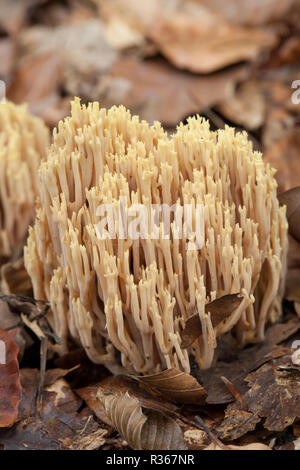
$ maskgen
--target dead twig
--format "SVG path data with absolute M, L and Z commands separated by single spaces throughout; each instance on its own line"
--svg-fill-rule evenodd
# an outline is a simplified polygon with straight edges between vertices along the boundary
M 240 403 L 242 408 L 245 409 L 246 405 L 244 400 L 239 392 L 236 388 L 234 384 L 224 376 L 222 376 L 220 377 L 224 384 L 233 396 L 237 402 L 238 401 Z
M 39 415 L 40 415 L 42 411 L 43 401 L 43 395 L 45 379 L 46 368 L 47 356 L 48 344 L 48 340 L 46 337 L 42 337 L 44 338 L 41 338 L 40 349 L 40 379 L 39 386 L 36 399 L 36 408 Z
M 195 420 L 207 434 L 211 440 L 215 445 L 219 447 L 223 450 L 230 450 L 229 447 L 224 444 L 214 435 L 201 418 L 197 415 L 195 416 Z

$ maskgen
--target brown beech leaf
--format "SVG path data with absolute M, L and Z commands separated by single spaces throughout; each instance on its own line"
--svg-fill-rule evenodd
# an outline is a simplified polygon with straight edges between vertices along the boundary
M 283 368 L 285 365 L 290 366 L 290 356 L 276 360 L 272 363 L 265 364 L 259 369 L 251 373 L 246 379 L 251 388 L 244 397 L 248 410 L 262 418 L 266 418 L 263 426 L 270 431 L 282 431 L 294 422 L 300 415 L 300 366 L 294 365 L 292 369 L 287 368 Z
M 56 126 L 59 121 L 63 119 L 69 114 L 70 110 L 70 103 L 71 99 L 69 96 L 62 98 L 57 94 L 53 94 L 37 102 L 30 104 L 30 111 L 34 114 L 40 116 L 45 122 L 48 126 L 52 128 Z
M 233 440 L 237 439 L 247 433 L 253 431 L 258 423 L 265 417 L 264 427 L 270 431 L 282 431 L 295 422 L 300 416 L 300 366 L 291 363 L 291 355 L 289 354 L 266 364 L 248 375 L 245 380 L 248 385 L 248 390 L 243 394 L 244 407 L 238 402 L 231 404 L 227 407 L 223 422 L 214 429 L 220 439 Z
M 275 177 L 278 183 L 280 193 L 300 185 L 300 127 L 296 126 L 282 139 L 278 140 L 270 146 L 268 148 L 264 156 L 264 160 L 277 170 Z
M 21 389 L 19 366 L 17 358 L 18 352 L 18 348 L 14 340 L 15 332 L 7 332 L 4 330 L 0 329 L 0 427 L 9 427 L 14 423 L 18 415 L 18 407 L 20 402 L 22 387 Z
M 80 397 L 94 413 L 101 421 L 107 425 L 112 427 L 113 425 L 110 419 L 106 413 L 104 407 L 100 401 L 97 397 L 99 386 L 101 386 L 101 382 L 100 384 L 91 385 L 84 387 L 80 389 L 76 390 L 76 392 Z
M 240 294 L 231 294 L 223 296 L 209 303 L 205 307 L 205 311 L 210 313 L 213 327 L 215 327 L 225 319 L 232 314 L 232 312 L 238 308 L 243 298 Z M 201 321 L 198 314 L 196 314 L 189 318 L 186 322 L 185 327 L 181 334 L 182 341 L 181 346 L 182 348 L 186 348 L 190 346 L 193 342 L 201 336 L 202 332 L 202 328 Z
M 16 46 L 14 41 L 10 38 L 3 38 L 5 39 L 0 39 L 0 55 L 1 59 L 0 66 L 0 75 L 2 79 L 6 79 L 9 78 L 13 68 L 16 54 Z
M 300 268 L 300 245 L 290 234 L 288 238 L 289 239 L 288 260 L 288 269 L 291 269 Z
M 197 378 L 203 385 L 208 394 L 206 402 L 210 404 L 222 404 L 232 402 L 234 398 L 225 385 L 221 378 L 223 376 L 230 380 L 241 394 L 247 391 L 248 388 L 244 380 L 249 373 L 266 363 L 280 357 L 284 356 L 287 352 L 287 348 L 279 344 L 286 340 L 298 331 L 300 327 L 300 322 L 296 315 L 284 323 L 278 323 L 271 326 L 266 332 L 266 339 L 264 343 L 256 344 L 241 351 L 235 351 L 231 346 L 229 358 L 220 358 L 213 367 L 205 371 L 195 372 Z
M 20 372 L 20 377 L 22 388 L 22 396 L 19 408 L 18 420 L 25 420 L 36 415 L 36 399 L 40 383 L 40 371 L 37 369 L 22 368 Z M 50 369 L 45 372 L 44 386 L 44 390 L 53 386 L 57 382 L 64 378 L 71 371 L 62 369 Z M 63 388 L 65 393 L 65 397 L 61 396 L 62 401 L 67 404 L 68 407 L 72 408 L 72 411 L 79 408 L 81 404 L 81 400 L 73 394 L 68 397 L 68 393 L 69 387 L 65 384 Z M 47 407 L 47 396 L 43 404 Z
M 65 371 L 54 370 L 50 373 L 46 372 L 43 402 L 40 413 L 36 413 L 36 395 L 39 385 L 40 375 L 38 370 L 32 369 L 22 369 L 22 381 L 23 391 L 18 420 L 12 428 L 0 430 L 0 444 L 6 450 L 50 450 L 73 449 L 79 450 L 100 448 L 104 443 L 105 430 L 100 427 L 92 412 L 86 408 L 80 411 L 82 401 L 74 394 L 66 381 L 62 377 Z
M 13 81 L 8 90 L 8 97 L 13 101 L 17 103 L 27 102 L 34 103 L 56 92 L 62 80 L 61 67 L 62 69 L 62 58 L 59 54 L 49 53 L 38 56 L 32 56 L 28 58 L 17 68 Z
M 289 269 L 287 273 L 286 288 L 285 296 L 288 300 L 296 302 L 300 302 L 300 269 L 294 268 L 296 269 Z
M 181 69 L 186 69 L 196 73 L 210 73 L 241 61 L 251 61 L 257 58 L 258 54 L 265 48 L 272 47 L 276 42 L 276 38 L 270 31 L 243 27 L 227 23 L 220 17 L 203 8 L 203 14 L 198 16 L 183 14 L 175 14 L 168 17 L 163 17 L 155 22 L 149 31 L 149 36 L 155 43 L 161 52 L 172 64 Z
M 177 403 L 190 404 L 195 404 L 199 405 L 204 404 L 207 394 L 203 387 L 199 384 L 195 378 L 190 375 L 175 368 L 171 368 L 153 375 L 136 377 L 137 380 L 157 391 L 161 393 L 163 397 Z
M 200 112 L 225 100 L 234 83 L 246 77 L 248 66 L 241 65 L 216 73 L 211 77 L 193 75 L 184 71 L 177 70 L 164 60 L 156 58 L 145 61 L 132 57 L 124 57 L 113 65 L 106 80 L 102 80 L 102 87 L 99 98 L 103 106 L 109 107 L 114 104 L 125 104 L 132 112 L 137 113 L 143 118 L 151 122 L 158 120 L 169 127 L 176 126 L 181 119 L 192 113 Z
M 84 20 L 64 23 L 53 28 L 41 26 L 28 28 L 21 33 L 20 40 L 24 46 L 24 55 L 22 61 L 24 73 L 26 79 L 26 62 L 34 64 L 38 68 L 44 68 L 47 80 L 38 80 L 38 88 L 35 93 L 31 86 L 29 90 L 34 96 L 38 93 L 44 97 L 50 94 L 44 92 L 63 81 L 63 87 L 66 93 L 71 96 L 77 95 L 83 98 L 94 99 L 94 89 L 97 85 L 99 78 L 103 73 L 107 73 L 117 57 L 117 53 L 107 42 L 101 21 L 95 18 L 88 18 Z M 21 91 L 24 83 L 20 82 Z M 18 86 L 14 91 L 18 93 Z
M 220 425 L 215 429 L 216 434 L 221 440 L 225 440 L 228 442 L 235 440 L 246 434 L 255 430 L 257 424 L 261 421 L 260 417 L 252 413 L 239 408 L 236 403 L 233 405 L 229 405 L 226 410 L 224 419 Z
M 300 185 L 287 191 L 279 195 L 278 198 L 281 205 L 287 205 L 287 217 L 289 225 L 289 232 L 296 240 L 300 242 Z
M 168 416 L 151 409 L 142 408 L 141 404 L 137 398 L 130 396 L 127 391 L 124 395 L 106 394 L 100 389 L 98 393 L 98 398 L 104 406 L 107 414 L 114 426 L 133 450 L 182 450 L 186 449 L 182 430 L 176 422 Z
M 266 110 L 266 100 L 261 82 L 257 80 L 249 80 L 242 83 L 235 89 L 232 89 L 232 92 L 225 102 L 220 104 L 217 109 L 221 112 L 221 114 L 231 121 L 250 130 L 254 130 L 260 127 L 264 121 Z
M 104 379 L 92 385 L 77 389 L 76 392 L 82 400 L 84 400 L 90 409 L 94 412 L 96 416 L 106 424 L 113 426 L 109 418 L 106 414 L 101 402 L 98 400 L 97 395 L 99 389 L 108 394 L 119 395 L 129 393 L 130 396 L 138 399 L 142 406 L 153 409 L 153 410 L 176 417 L 176 406 L 160 398 L 155 397 L 149 394 L 149 392 L 143 388 L 143 385 L 132 378 L 125 376 L 109 376 Z
M 41 0 L 15 0 L 12 2 L 9 0 L 1 0 L 1 11 L 0 24 L 1 28 L 10 34 L 14 35 L 19 32 L 19 31 L 26 22 L 27 17 L 30 10 L 33 6 L 37 5 L 43 1 Z
M 288 339 L 296 333 L 300 328 L 300 320 L 296 316 L 292 316 L 289 320 L 284 323 L 277 323 L 271 326 L 266 332 L 265 339 L 266 345 L 270 344 L 270 345 L 274 344 L 278 345 Z
M 233 23 L 249 25 L 262 25 L 280 20 L 288 13 L 294 2 L 294 0 L 283 0 L 279 2 L 276 0 L 268 0 L 264 1 L 258 0 L 238 0 L 240 1 L 232 0 L 226 0 L 226 3 L 222 0 L 202 0 L 201 3 L 224 18 Z

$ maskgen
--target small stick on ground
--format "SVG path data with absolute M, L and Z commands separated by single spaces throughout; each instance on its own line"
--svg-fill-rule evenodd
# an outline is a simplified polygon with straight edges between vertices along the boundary
M 41 343 L 40 344 L 40 378 L 39 387 L 36 400 L 36 406 L 38 414 L 40 415 L 42 410 L 43 402 L 43 393 L 45 380 L 46 364 L 47 360 L 48 340 L 46 337 L 44 337 L 40 339 Z
M 238 401 L 241 405 L 242 409 L 245 409 L 246 405 L 245 406 L 245 402 L 241 395 L 233 383 L 224 376 L 222 376 L 220 377 L 224 384 L 233 396 L 237 402 Z
M 211 431 L 204 422 L 197 414 L 195 417 L 195 421 L 200 425 L 207 434 L 211 440 L 215 445 L 219 447 L 223 450 L 229 450 L 228 446 L 227 446 L 220 441 Z

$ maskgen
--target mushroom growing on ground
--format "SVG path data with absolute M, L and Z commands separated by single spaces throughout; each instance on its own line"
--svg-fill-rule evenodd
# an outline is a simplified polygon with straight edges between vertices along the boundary
M 280 317 L 287 252 L 287 224 L 285 206 L 280 207 L 276 194 L 275 170 L 264 163 L 261 154 L 253 150 L 246 133 L 237 133 L 230 127 L 212 133 L 207 121 L 200 117 L 189 118 L 186 125 L 180 124 L 171 139 L 157 122 L 151 127 L 121 106 L 105 110 L 96 103 L 81 106 L 79 99 L 74 100 L 70 117 L 59 123 L 45 162 L 39 167 L 40 195 L 35 224 L 31 229 L 25 253 L 25 265 L 32 280 L 35 298 L 51 301 L 50 320 L 56 332 L 63 340 L 60 351 L 67 351 L 69 337 L 83 346 L 91 360 L 116 370 L 120 364 L 126 371 L 146 374 L 173 367 L 189 372 L 191 356 L 202 370 L 211 366 L 218 336 L 233 330 L 242 344 L 263 339 L 266 326 Z M 204 246 L 189 248 L 186 238 L 178 236 L 175 218 L 171 219 L 171 234 L 164 238 L 163 225 L 158 225 L 159 237 L 147 231 L 146 236 L 134 239 L 117 230 L 115 239 L 99 236 L 99 207 L 106 203 L 119 208 L 120 197 L 126 198 L 128 211 L 135 204 L 141 204 L 149 209 L 151 204 L 190 205 L 194 224 L 198 205 L 203 208 L 204 228 Z M 225 320 L 214 326 L 205 305 L 218 297 L 239 292 L 243 297 L 241 303 Z M 202 324 L 202 335 L 187 348 L 182 347 L 181 333 L 188 318 L 197 313 Z M 121 218 L 111 220 L 107 222 L 120 229 Z
M 0 104 L 0 262 L 9 258 L 21 248 L 25 241 L 29 224 L 34 220 L 35 208 L 35 200 L 38 194 L 38 170 L 41 159 L 46 156 L 46 148 L 49 144 L 49 132 L 41 119 L 30 115 L 25 105 L 18 106 L 10 102 Z

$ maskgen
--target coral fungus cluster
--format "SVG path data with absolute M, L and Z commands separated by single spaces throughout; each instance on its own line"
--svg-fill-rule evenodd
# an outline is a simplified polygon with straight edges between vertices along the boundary
M 0 261 L 8 258 L 21 247 L 25 241 L 28 225 L 33 221 L 35 212 L 35 200 L 38 193 L 38 169 L 41 161 L 46 155 L 46 148 L 49 144 L 49 131 L 40 119 L 30 115 L 25 105 L 19 106 L 8 102 L 0 104 Z
M 266 325 L 280 316 L 287 247 L 287 226 L 285 207 L 280 207 L 277 198 L 274 170 L 264 163 L 261 154 L 254 151 L 245 133 L 235 133 L 232 127 L 212 132 L 206 120 L 198 117 L 188 119 L 187 125 L 180 124 L 171 139 L 157 122 L 151 127 L 121 106 L 104 110 L 95 102 L 83 107 L 77 98 L 72 104 L 72 113 L 54 131 L 53 143 L 39 171 L 40 195 L 35 224 L 31 229 L 25 253 L 25 263 L 32 280 L 35 298 L 49 300 L 51 305 L 50 319 L 56 332 L 64 340 L 60 351 L 66 351 L 69 337 L 83 346 L 91 360 L 105 364 L 113 370 L 120 364 L 129 371 L 148 373 L 174 366 L 188 373 L 192 356 L 201 369 L 211 367 L 218 336 L 233 330 L 241 343 L 263 339 Z M 97 208 L 102 204 L 118 205 L 120 196 L 126 197 L 129 207 L 134 204 L 191 204 L 194 218 L 197 203 L 203 206 L 205 236 L 203 248 L 188 250 L 187 239 L 176 237 L 173 220 L 170 237 L 130 239 L 118 236 L 114 239 L 99 237 Z M 207 303 L 223 295 L 238 292 L 242 293 L 243 299 L 236 311 L 214 328 L 210 314 L 204 310 Z M 181 347 L 181 333 L 187 318 L 196 313 L 200 316 L 203 334 L 187 350 Z

